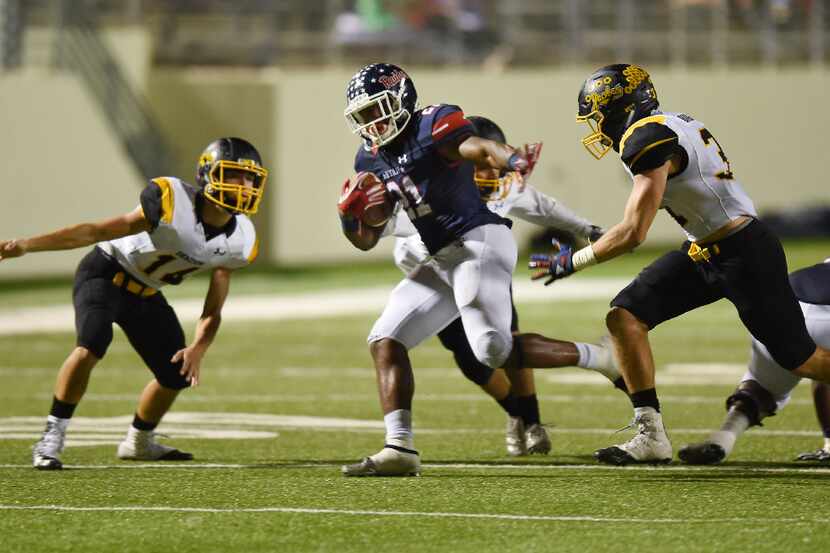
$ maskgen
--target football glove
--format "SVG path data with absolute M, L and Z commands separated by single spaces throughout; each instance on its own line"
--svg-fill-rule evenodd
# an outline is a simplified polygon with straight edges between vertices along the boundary
M 514 152 L 510 157 L 507 162 L 509 170 L 518 172 L 522 176 L 523 180 L 529 177 L 539 159 L 543 142 L 525 144 Z
M 554 246 L 558 247 L 558 251 L 552 254 L 532 254 L 528 266 L 529 269 L 542 269 L 531 275 L 531 280 L 538 280 L 543 278 L 547 278 L 544 284 L 547 286 L 555 281 L 566 277 L 570 275 L 574 272 L 573 261 L 572 262 L 573 252 L 571 246 L 554 241 Z

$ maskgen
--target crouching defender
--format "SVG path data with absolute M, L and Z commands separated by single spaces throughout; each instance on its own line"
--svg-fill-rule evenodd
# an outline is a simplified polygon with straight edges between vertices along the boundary
M 140 205 L 129 213 L 99 222 L 81 224 L 27 239 L 0 241 L 0 261 L 38 251 L 64 250 L 96 245 L 81 261 L 76 272 L 73 294 L 77 340 L 75 348 L 64 362 L 58 375 L 51 409 L 42 438 L 33 446 L 33 467 L 43 470 L 62 469 L 61 454 L 68 424 L 87 387 L 91 370 L 104 355 L 113 338 L 112 324 L 117 322 L 155 377 L 144 388 L 126 438 L 118 445 L 118 458 L 134 460 L 191 460 L 193 455 L 156 442 L 154 430 L 181 390 L 198 384 L 202 358 L 218 330 L 232 270 L 253 263 L 259 249 L 255 229 L 247 215 L 257 212 L 268 174 L 255 147 L 240 138 L 221 138 L 206 146 L 197 166 L 197 188 L 174 177 L 155 177 L 140 194 Z M 193 273 L 208 269 L 213 272 L 193 342 L 187 346 L 181 323 L 159 289 L 166 284 L 178 284 Z
M 721 428 L 710 435 L 708 439 L 702 442 L 684 446 L 679 452 L 680 459 L 689 464 L 719 464 L 731 454 L 738 438 L 751 426 L 760 426 L 764 418 L 774 415 L 789 402 L 792 391 L 801 379 L 790 371 L 783 370 L 762 343 L 752 338 L 752 354 L 748 371 L 735 391 L 726 401 L 727 414 Z M 830 259 L 822 263 L 794 272 L 790 276 L 790 283 L 800 303 L 809 333 L 819 347 L 830 348 Z M 824 435 L 824 445 L 818 451 L 799 454 L 798 460 L 830 461 L 830 387 L 823 383 L 813 381 L 813 393 L 817 416 Z

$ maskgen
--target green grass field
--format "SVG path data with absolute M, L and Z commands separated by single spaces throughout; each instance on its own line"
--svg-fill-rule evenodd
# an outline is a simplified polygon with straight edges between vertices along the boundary
M 233 551 L 827 551 L 830 544 L 829 467 L 792 462 L 796 454 L 822 444 L 806 383 L 799 387 L 790 406 L 759 429 L 749 430 L 726 465 L 710 468 L 672 466 L 624 469 L 598 466 L 590 456 L 595 449 L 626 440 L 630 433 L 613 434 L 631 419 L 630 402 L 600 377 L 577 370 L 535 372 L 543 419 L 550 427 L 555 449 L 548 457 L 508 458 L 503 448 L 504 417 L 497 405 L 451 367 L 451 358 L 434 339 L 412 352 L 417 385 L 414 407 L 417 445 L 425 467 L 421 478 L 345 479 L 338 467 L 375 451 L 382 445 L 383 429 L 365 337 L 377 314 L 309 320 L 237 321 L 225 323 L 204 365 L 201 387 L 184 393 L 159 431 L 170 435 L 168 442 L 196 454 L 196 461 L 177 464 L 120 462 L 114 451 L 131 418 L 138 392 L 151 376 L 119 332 L 105 360 L 95 370 L 89 390 L 70 428 L 70 445 L 64 453 L 65 471 L 45 473 L 30 468 L 30 451 L 47 415 L 56 370 L 74 343 L 72 333 L 34 333 L 0 338 L 0 552 L 70 551 Z M 748 339 L 730 303 L 720 302 L 660 327 L 652 334 L 663 412 L 674 447 L 702 438 L 721 421 L 724 400 L 737 382 L 748 357 Z M 261 270 L 235 281 L 233 295 L 322 291 L 334 287 L 393 284 L 398 275 L 387 265 L 329 269 Z M 594 340 L 600 335 L 608 300 L 520 303 L 521 328 L 563 338 Z M 66 302 L 70 291 L 61 280 L 0 286 L 2 309 Z M 788 243 L 791 269 L 821 261 L 830 249 L 830 243 Z M 633 273 L 658 252 L 647 251 L 596 269 L 595 276 L 619 276 Z M 167 297 L 199 297 L 202 279 Z

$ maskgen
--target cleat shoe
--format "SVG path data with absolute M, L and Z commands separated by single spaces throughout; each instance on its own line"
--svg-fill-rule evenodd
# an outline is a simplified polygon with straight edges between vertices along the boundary
M 637 426 L 637 434 L 625 443 L 597 450 L 593 455 L 599 462 L 615 465 L 624 465 L 634 463 L 667 464 L 671 462 L 672 454 L 671 444 L 665 432 L 660 413 L 651 408 L 642 408 L 641 412 L 636 416 L 632 424 Z
M 155 436 L 160 435 L 153 431 L 144 431 L 136 429 L 131 426 L 128 431 L 127 437 L 119 444 L 117 452 L 118 458 L 123 460 L 162 461 L 188 461 L 193 459 L 193 455 L 189 453 L 183 452 L 175 448 L 163 445 L 155 441 Z
M 365 476 L 420 476 L 420 459 L 417 451 L 387 444 L 381 451 L 354 464 L 344 465 L 340 468 L 344 476 L 360 477 Z
M 678 453 L 680 460 L 687 464 L 694 465 L 712 465 L 719 464 L 727 457 L 726 452 L 723 447 L 719 444 L 711 442 L 702 442 L 700 443 L 687 445 L 681 448 Z
M 816 461 L 824 463 L 830 462 L 830 450 L 825 448 L 821 448 L 811 452 L 805 452 L 798 455 L 795 460 L 798 461 Z
M 64 447 L 66 423 L 62 425 L 52 420 L 47 420 L 47 425 L 40 440 L 33 446 L 32 453 L 32 459 L 33 467 L 39 470 L 60 470 L 63 466 L 59 458 L 59 454 L 63 451 Z
M 527 445 L 527 438 L 523 420 L 519 417 L 512 417 L 508 417 L 505 439 L 506 451 L 509 456 L 524 456 L 528 454 Z
M 525 439 L 526 449 L 528 454 L 537 454 L 546 455 L 551 451 L 552 445 L 548 434 L 543 425 L 537 423 L 529 426 L 526 430 L 526 441 Z

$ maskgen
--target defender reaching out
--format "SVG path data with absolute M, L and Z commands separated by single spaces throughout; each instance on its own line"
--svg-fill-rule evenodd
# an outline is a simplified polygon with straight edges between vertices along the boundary
M 154 430 L 181 390 L 198 384 L 202 358 L 217 333 L 233 270 L 252 264 L 259 250 L 255 230 L 248 216 L 257 212 L 268 174 L 255 147 L 241 138 L 221 138 L 208 145 L 197 162 L 196 188 L 175 177 L 155 177 L 141 193 L 139 207 L 124 215 L 94 223 L 85 223 L 27 239 L 0 241 L 0 261 L 29 253 L 79 248 L 96 244 L 78 265 L 73 292 L 77 339 L 76 346 L 59 370 L 52 405 L 43 436 L 33 448 L 33 467 L 43 470 L 62 469 L 60 458 L 70 420 L 87 387 L 91 371 L 104 356 L 113 338 L 112 324 L 117 322 L 155 377 L 142 391 L 132 425 L 118 448 L 118 458 L 134 460 L 190 460 L 192 455 L 155 442 Z M 179 320 L 159 289 L 168 284 L 178 285 L 185 278 L 204 269 L 213 272 L 193 342 L 188 346 Z

